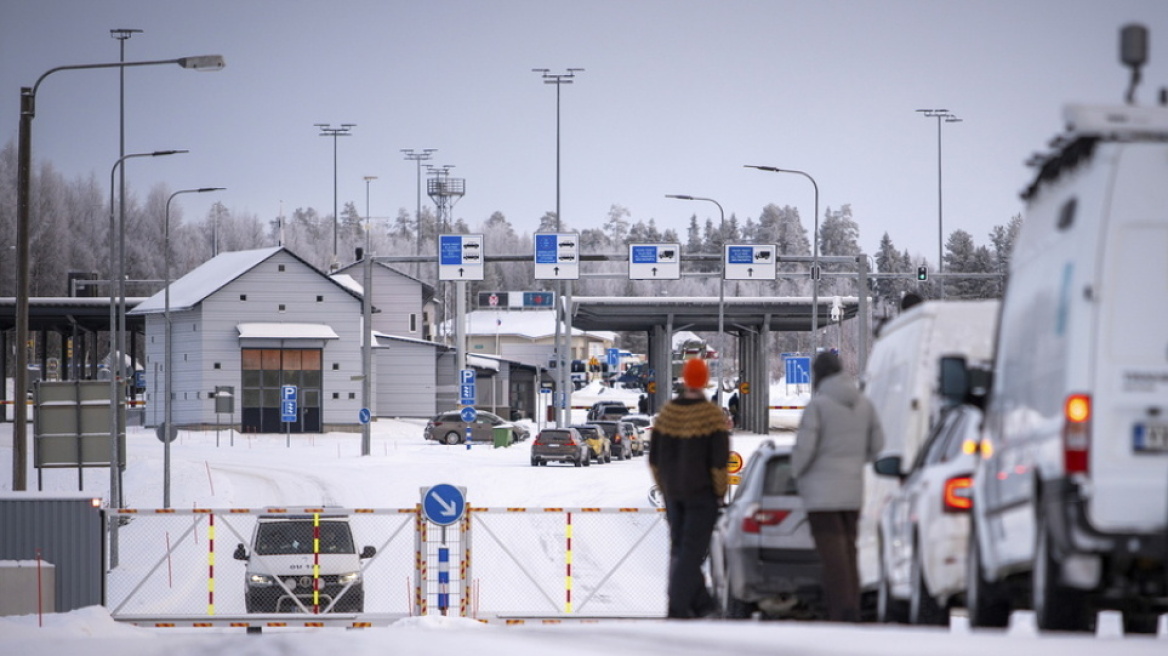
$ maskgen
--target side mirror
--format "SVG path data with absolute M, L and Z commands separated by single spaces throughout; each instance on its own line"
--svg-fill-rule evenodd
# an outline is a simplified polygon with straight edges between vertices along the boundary
M 367 559 L 371 558 L 376 554 L 376 550 L 374 546 L 368 545 L 363 548 L 363 549 L 360 555 L 360 559 Z
M 234 559 L 239 560 L 245 561 L 249 559 L 248 555 L 244 546 L 242 543 L 239 543 L 233 555 Z
M 878 475 L 899 478 L 902 476 L 901 467 L 902 460 L 900 455 L 892 455 L 882 457 L 876 460 L 874 464 L 874 470 Z

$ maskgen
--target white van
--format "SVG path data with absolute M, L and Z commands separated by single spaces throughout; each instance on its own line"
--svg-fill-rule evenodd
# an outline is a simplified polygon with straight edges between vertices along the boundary
M 247 613 L 314 612 L 314 606 L 321 612 L 364 612 L 362 561 L 375 555 L 375 548 L 367 545 L 358 555 L 347 515 L 263 515 L 258 518 L 253 534 L 250 554 L 243 544 L 239 544 L 234 554 L 234 559 L 246 561 L 245 594 Z
M 1042 629 L 1091 630 L 1096 608 L 1122 609 L 1128 631 L 1155 631 L 1156 614 L 1168 608 L 1168 224 L 1168 108 L 1128 106 L 1070 106 L 1063 113 L 1068 130 L 1054 142 L 1055 150 L 1039 162 L 1037 177 L 1025 192 L 1028 208 L 1014 251 L 1000 322 L 994 383 L 989 398 L 979 466 L 974 475 L 973 538 L 970 542 L 966 595 L 971 623 L 986 626 L 1005 625 L 1011 608 L 1032 606 Z
M 873 346 L 862 380 L 864 392 L 876 408 L 885 436 L 885 448 L 880 457 L 898 455 L 907 473 L 943 405 L 939 389 L 939 364 L 942 357 L 958 357 L 970 362 L 987 361 L 992 357 L 993 332 L 999 303 L 995 300 L 927 301 L 911 307 L 883 326 Z M 877 618 L 881 621 L 905 620 L 905 609 L 899 601 L 909 598 L 908 580 L 898 582 L 894 590 L 886 566 L 893 555 L 892 545 L 882 543 L 879 523 L 884 506 L 900 484 L 896 479 L 877 475 L 870 467 L 865 469 L 864 500 L 858 527 L 857 551 L 861 588 L 867 601 L 875 601 Z

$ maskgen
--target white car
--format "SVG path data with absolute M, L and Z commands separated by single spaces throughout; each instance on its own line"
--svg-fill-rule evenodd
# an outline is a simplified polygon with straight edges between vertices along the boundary
M 959 605 L 965 590 L 965 561 L 969 531 L 970 488 L 972 471 L 976 464 L 982 411 L 973 405 L 957 405 L 947 410 L 927 439 L 907 474 L 902 474 L 900 456 L 884 457 L 875 463 L 876 473 L 901 479 L 900 487 L 884 507 L 879 523 L 883 551 L 882 558 L 879 605 L 888 609 L 886 619 L 906 620 L 914 624 L 948 624 L 950 606 Z

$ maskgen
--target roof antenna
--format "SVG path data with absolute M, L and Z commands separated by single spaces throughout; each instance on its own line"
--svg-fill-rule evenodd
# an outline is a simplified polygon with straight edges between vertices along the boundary
M 1139 24 L 1128 24 L 1121 29 L 1121 36 L 1120 53 L 1122 63 L 1131 68 L 1131 80 L 1126 96 L 1127 104 L 1134 105 L 1134 93 L 1141 80 L 1140 68 L 1147 62 L 1148 36 L 1146 27 Z

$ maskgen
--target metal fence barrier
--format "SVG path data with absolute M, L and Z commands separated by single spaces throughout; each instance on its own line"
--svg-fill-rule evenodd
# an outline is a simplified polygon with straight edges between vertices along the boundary
M 395 509 L 296 508 L 244 509 L 119 509 L 107 511 L 119 527 L 117 565 L 106 573 L 106 604 L 115 620 L 148 626 L 374 626 L 415 615 L 444 614 L 491 620 L 664 617 L 666 607 L 666 573 L 668 565 L 668 530 L 663 511 L 655 508 L 469 508 L 460 522 L 442 528 L 425 520 L 419 507 Z M 267 544 L 278 532 L 281 544 Z

